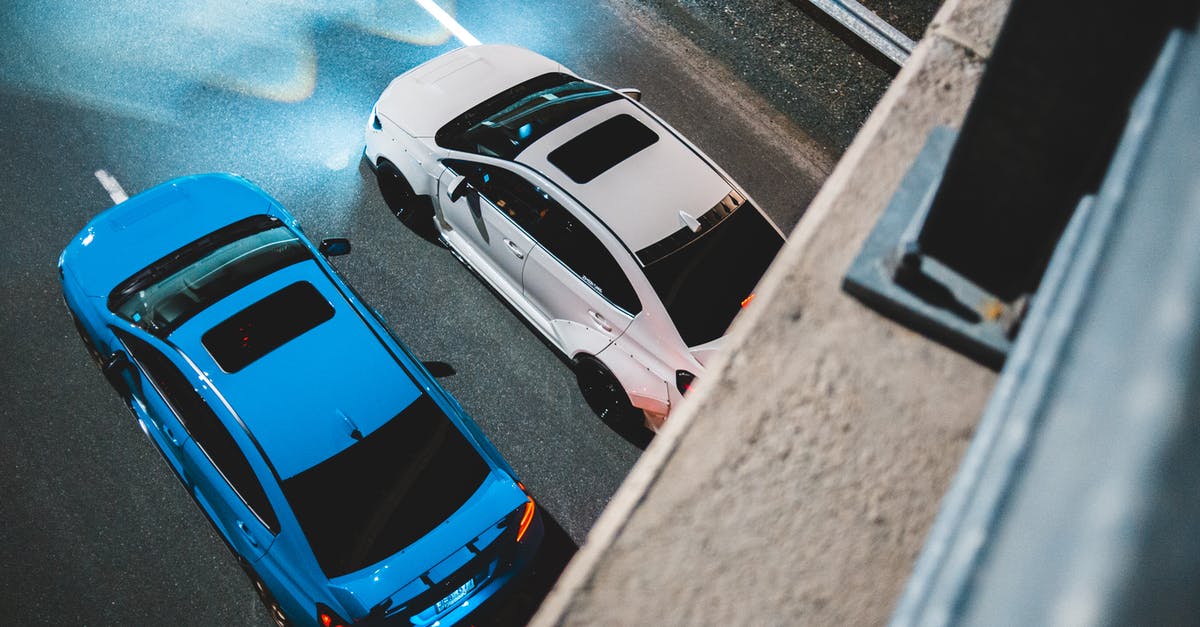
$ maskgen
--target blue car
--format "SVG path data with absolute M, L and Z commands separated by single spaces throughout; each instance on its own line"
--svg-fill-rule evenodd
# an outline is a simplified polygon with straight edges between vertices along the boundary
M 463 618 L 502 589 L 527 565 L 541 540 L 542 525 L 533 500 L 477 426 L 328 264 L 326 256 L 349 252 L 349 241 L 331 238 L 315 248 L 289 213 L 259 188 L 236 176 L 213 174 L 178 178 L 127 200 L 95 217 L 63 251 L 59 265 L 65 300 L 89 352 L 247 572 L 277 624 L 334 626 L 352 624 L 449 625 Z

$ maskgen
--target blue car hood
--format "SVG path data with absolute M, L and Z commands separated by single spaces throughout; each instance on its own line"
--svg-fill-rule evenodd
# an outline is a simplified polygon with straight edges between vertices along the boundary
M 94 217 L 65 249 L 62 258 L 62 266 L 70 270 L 85 293 L 94 297 L 104 297 L 117 284 L 156 261 L 209 233 L 251 215 L 268 214 L 283 218 L 268 195 L 244 179 L 224 174 L 206 174 L 179 178 L 136 195 Z
M 403 550 L 372 566 L 357 572 L 331 580 L 332 593 L 344 604 L 353 607 L 357 605 L 364 613 L 389 597 L 393 599 L 392 610 L 402 607 L 413 597 L 430 589 L 420 578 L 425 575 L 436 584 L 454 574 L 475 555 L 465 546 L 475 540 L 476 549 L 486 552 L 493 542 L 511 542 L 511 537 L 496 532 L 496 527 L 504 518 L 526 502 L 525 494 L 506 473 L 493 469 L 480 487 L 450 518 L 426 535 Z M 408 608 L 417 611 L 425 608 Z

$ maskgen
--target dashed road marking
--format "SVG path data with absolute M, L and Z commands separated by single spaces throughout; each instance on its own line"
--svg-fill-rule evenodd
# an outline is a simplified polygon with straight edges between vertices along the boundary
M 128 196 L 119 183 L 116 178 L 103 169 L 94 171 L 94 175 L 105 190 L 108 193 L 114 204 L 119 204 L 128 199 Z
M 465 45 L 469 46 L 474 45 L 480 45 L 481 42 L 468 31 L 443 9 L 431 0 L 413 0 L 447 29 Z

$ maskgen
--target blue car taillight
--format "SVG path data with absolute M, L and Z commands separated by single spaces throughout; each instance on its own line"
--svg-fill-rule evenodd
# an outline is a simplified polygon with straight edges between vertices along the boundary
M 536 507 L 533 499 L 529 497 L 524 507 L 524 512 L 518 528 L 516 540 L 520 542 L 528 529 L 534 517 Z
M 517 512 L 520 511 L 521 515 L 517 528 L 516 541 L 520 543 L 532 522 L 535 514 L 536 508 L 535 501 L 529 496 L 525 487 L 521 482 L 517 482 L 518 487 L 526 494 L 527 500 L 523 507 L 513 511 L 512 519 L 516 519 Z
M 339 616 L 324 604 L 317 603 L 317 614 L 318 624 L 322 627 L 345 627 L 350 623 Z

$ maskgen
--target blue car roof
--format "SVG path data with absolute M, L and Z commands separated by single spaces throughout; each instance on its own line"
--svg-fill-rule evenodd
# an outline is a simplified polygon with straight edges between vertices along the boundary
M 353 430 L 366 436 L 408 407 L 423 391 L 334 285 L 315 261 L 309 260 L 284 268 L 253 283 L 208 307 L 174 331 L 168 339 L 182 350 L 211 381 L 259 443 L 281 479 L 287 479 L 327 459 L 354 443 Z M 203 344 L 204 334 L 239 312 L 299 280 L 311 284 L 335 311 L 332 317 L 258 358 L 235 373 L 226 373 Z
M 423 391 L 336 287 L 316 260 L 306 260 L 265 276 L 214 303 L 172 331 L 169 338 L 208 378 L 259 444 L 281 479 L 287 479 L 353 445 L 352 430 L 366 436 L 413 402 Z M 149 265 L 216 230 L 255 215 L 272 215 L 291 226 L 294 218 L 254 184 L 229 174 L 205 174 L 178 178 L 141 193 L 95 217 L 65 249 L 62 262 L 87 295 L 105 298 L 115 286 Z M 202 342 L 204 333 L 249 306 L 298 281 L 310 283 L 333 308 L 334 316 L 232 374 L 224 372 Z

